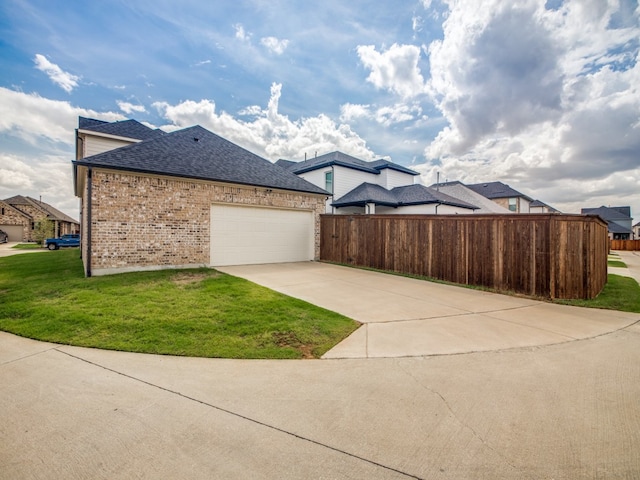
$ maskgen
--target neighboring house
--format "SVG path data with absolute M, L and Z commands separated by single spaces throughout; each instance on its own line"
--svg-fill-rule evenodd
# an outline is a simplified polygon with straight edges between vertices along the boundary
M 615 207 L 608 207 L 603 206 L 596 208 L 585 208 L 581 209 L 581 214 L 597 215 L 607 222 L 608 226 L 609 238 L 616 240 L 628 240 L 632 238 L 632 223 L 631 210 L 629 206 Z
M 632 230 L 634 239 L 640 239 L 640 222 L 639 222 L 634 225 L 633 224 Z
M 70 233 L 78 233 L 79 229 L 79 222 L 48 204 L 40 200 L 36 200 L 27 196 L 17 195 L 0 201 L 0 229 L 6 232 L 9 237 L 9 241 L 28 242 L 35 240 L 34 233 L 38 222 L 44 220 L 52 221 L 53 226 L 53 235 L 57 236 Z
M 110 127 L 103 124 L 90 124 L 81 118 L 78 133 L 84 135 L 77 148 L 78 158 L 73 162 L 75 191 L 82 204 L 82 255 L 86 276 L 143 270 L 302 261 L 319 258 L 320 220 L 328 192 L 199 126 L 167 133 L 136 127 L 136 132 L 126 133 L 117 129 L 126 122 L 117 122 Z M 81 154 L 96 140 L 96 133 L 130 140 L 129 144 L 85 157 Z M 134 136 L 143 137 L 147 138 L 130 141 Z
M 480 214 L 507 214 L 513 212 L 469 188 L 469 187 L 458 181 L 447 182 L 431 185 L 431 188 L 439 192 L 473 205 L 477 207 L 473 213 Z
M 475 206 L 440 193 L 432 189 L 415 183 L 415 178 L 419 173 L 405 167 L 386 160 L 365 161 L 340 152 L 333 152 L 300 162 L 279 159 L 276 164 L 332 194 L 332 199 L 326 203 L 326 213 L 350 214 L 357 213 L 401 214 L 468 213 L 472 212 Z
M 379 185 L 363 183 L 339 199 L 331 203 L 337 213 L 352 214 L 436 214 L 474 213 L 475 206 L 420 184 L 395 187 L 389 190 Z
M 493 182 L 482 183 L 470 185 L 465 185 L 470 189 L 480 194 L 512 212 L 517 213 L 530 213 L 530 206 L 533 201 L 533 199 L 510 187 L 510 186 L 498 181 Z
M 530 213 L 560 213 L 558 210 L 546 204 L 539 200 L 535 200 L 530 203 L 529 208 Z

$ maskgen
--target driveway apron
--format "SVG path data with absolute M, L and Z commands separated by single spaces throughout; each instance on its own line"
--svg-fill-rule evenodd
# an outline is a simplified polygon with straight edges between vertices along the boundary
M 362 326 L 342 342 L 325 354 L 323 358 L 375 358 L 455 354 L 555 344 L 593 337 L 624 328 L 640 320 L 640 314 L 559 305 L 518 297 L 492 293 L 377 272 L 317 262 L 297 263 L 234 266 L 218 268 L 222 272 L 247 279 L 263 286 L 342 314 L 361 322 Z

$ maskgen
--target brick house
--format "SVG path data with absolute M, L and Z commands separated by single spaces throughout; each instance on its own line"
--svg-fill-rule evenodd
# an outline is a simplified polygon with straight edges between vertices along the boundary
M 108 123 L 81 118 L 78 129 L 77 158 L 73 163 L 75 193 L 81 200 L 82 255 L 86 276 L 132 271 L 313 260 L 319 258 L 320 220 L 327 196 L 326 191 L 199 126 L 167 133 L 150 129 L 134 121 Z
M 8 233 L 9 241 L 24 242 L 30 242 L 35 240 L 34 233 L 38 222 L 42 220 L 52 221 L 53 227 L 53 235 L 57 236 L 70 233 L 77 233 L 79 229 L 79 222 L 46 203 L 27 196 L 17 195 L 0 201 L 0 229 Z

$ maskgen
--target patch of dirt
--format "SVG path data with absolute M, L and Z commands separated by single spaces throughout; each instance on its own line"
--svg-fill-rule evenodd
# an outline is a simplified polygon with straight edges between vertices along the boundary
M 196 273 L 192 272 L 175 274 L 172 278 L 172 282 L 178 286 L 182 286 L 189 285 L 201 282 L 203 280 L 211 278 L 216 278 L 220 276 L 220 274 L 211 274 L 207 272 L 200 272 Z
M 291 347 L 297 349 L 302 354 L 302 358 L 307 359 L 314 359 L 315 357 L 312 352 L 312 346 L 310 345 L 303 344 L 299 338 L 294 333 L 290 332 L 273 332 L 272 337 L 275 344 L 280 347 Z

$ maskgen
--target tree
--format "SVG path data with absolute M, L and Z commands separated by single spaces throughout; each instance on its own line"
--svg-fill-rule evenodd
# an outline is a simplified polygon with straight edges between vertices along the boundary
M 36 220 L 35 225 L 33 239 L 38 243 L 43 244 L 46 239 L 54 236 L 54 221 L 50 220 L 45 217 L 43 217 Z

